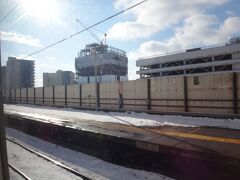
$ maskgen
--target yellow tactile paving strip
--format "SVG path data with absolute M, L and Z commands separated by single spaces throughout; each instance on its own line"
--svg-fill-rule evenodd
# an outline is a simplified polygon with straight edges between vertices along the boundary
M 171 131 L 174 130 L 176 126 L 175 126 L 172 128 L 161 129 L 145 128 L 128 125 L 118 124 L 118 127 L 127 127 L 128 129 L 143 130 L 157 134 L 161 135 L 178 137 L 185 138 L 200 140 L 204 140 L 207 141 L 224 143 L 239 144 L 240 146 L 240 139 L 236 138 L 231 138 L 212 136 L 199 134 L 195 133 L 202 128 L 200 127 L 187 132 L 181 132 Z M 240 131 L 239 132 L 240 134 Z
M 219 142 L 229 143 L 236 144 L 240 144 L 240 139 L 230 138 L 219 137 L 213 136 L 203 135 L 197 134 L 193 134 L 193 132 L 186 133 L 184 132 L 175 132 L 163 130 L 156 130 L 150 129 L 152 130 L 148 130 L 151 131 L 160 135 L 172 136 L 177 137 L 186 138 L 202 140 L 208 141 Z

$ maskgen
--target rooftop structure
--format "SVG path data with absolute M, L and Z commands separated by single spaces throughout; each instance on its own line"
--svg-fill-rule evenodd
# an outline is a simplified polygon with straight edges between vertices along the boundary
M 28 60 L 24 60 L 18 59 L 14 57 L 9 57 L 7 62 L 6 69 L 6 89 L 23 88 L 25 88 L 34 87 L 35 73 L 35 65 L 34 61 Z
M 240 71 L 240 38 L 232 38 L 229 42 L 223 45 L 213 47 L 199 48 L 189 49 L 185 51 L 149 57 L 139 59 L 135 64 L 141 69 L 137 73 L 142 78 L 156 77 L 176 75 L 187 75 L 201 73 L 208 73 L 234 71 Z
M 57 73 L 43 73 L 43 87 L 53 86 L 64 85 L 74 84 L 74 73 L 70 71 L 65 71 L 59 70 L 57 71 L 55 72 Z
M 86 44 L 86 48 L 80 51 L 75 59 L 75 64 L 76 74 L 78 78 L 84 78 L 92 76 L 95 76 L 95 69 L 96 71 L 97 76 L 111 75 L 120 76 L 127 76 L 128 72 L 128 59 L 125 52 L 122 50 L 106 45 L 95 43 L 87 45 Z

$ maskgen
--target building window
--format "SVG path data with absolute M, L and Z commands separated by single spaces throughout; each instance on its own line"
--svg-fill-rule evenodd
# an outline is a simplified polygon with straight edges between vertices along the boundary
M 153 64 L 152 66 L 151 64 L 151 69 L 155 69 L 160 68 L 160 65 L 158 64 Z
M 232 59 L 232 54 L 224 54 L 226 55 L 222 55 L 214 56 L 214 60 L 217 61 L 230 60 Z
M 215 71 L 225 71 L 232 70 L 232 65 L 224 65 L 222 66 L 217 66 L 215 67 Z
M 194 76 L 193 79 L 193 84 L 195 85 L 199 85 L 199 77 L 198 76 Z

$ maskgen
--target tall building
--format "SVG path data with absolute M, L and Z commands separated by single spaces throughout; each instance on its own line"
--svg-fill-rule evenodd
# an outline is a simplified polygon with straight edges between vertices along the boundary
M 34 61 L 28 60 L 24 60 L 18 59 L 14 57 L 9 57 L 7 62 L 6 69 L 6 88 L 8 89 L 21 88 L 25 88 L 34 87 L 35 73 L 35 65 Z
M 99 82 L 106 80 L 107 81 L 113 81 L 119 79 L 127 79 L 128 71 L 128 59 L 125 52 L 122 50 L 106 45 L 95 43 L 87 45 L 86 44 L 86 48 L 80 51 L 75 59 L 75 64 L 76 74 L 80 83 L 85 81 L 88 82 L 92 80 L 95 82 L 95 74 L 96 74 L 98 78 L 97 78 Z
M 1 68 L 2 72 L 1 70 L 2 74 L 2 85 L 3 93 L 5 96 L 6 90 L 6 66 L 2 66 Z
M 74 73 L 70 71 L 65 71 L 60 70 L 56 71 L 56 73 L 43 73 L 43 86 L 45 87 L 52 86 L 65 85 L 74 84 Z
M 228 72 L 235 71 L 240 71 L 240 37 L 236 38 L 233 38 L 227 43 L 225 45 L 208 48 L 200 48 L 190 49 L 183 52 L 177 53 L 172 53 L 160 56 L 156 56 L 152 57 L 144 58 L 137 60 L 136 65 L 140 68 L 137 72 L 140 76 L 140 78 L 159 77 L 163 76 L 180 75 L 186 75 L 204 73 Z

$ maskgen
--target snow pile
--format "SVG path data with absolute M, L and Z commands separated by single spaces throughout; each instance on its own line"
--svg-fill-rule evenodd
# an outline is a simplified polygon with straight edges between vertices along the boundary
M 152 115 L 144 113 L 140 113 L 128 112 L 124 113 L 114 112 L 90 111 L 86 110 L 79 110 L 68 108 L 63 109 L 59 108 L 38 106 L 32 105 L 4 105 L 4 111 L 7 113 L 16 114 L 32 118 L 40 119 L 45 121 L 57 123 L 62 124 L 68 122 L 68 124 L 76 124 L 82 120 L 88 121 L 93 120 L 91 121 L 111 122 L 127 124 L 131 124 L 137 126 L 160 126 L 164 125 L 177 126 L 183 126 L 190 127 L 205 126 L 218 127 L 236 129 L 240 129 L 240 119 L 219 119 L 199 117 L 191 117 L 171 115 Z

